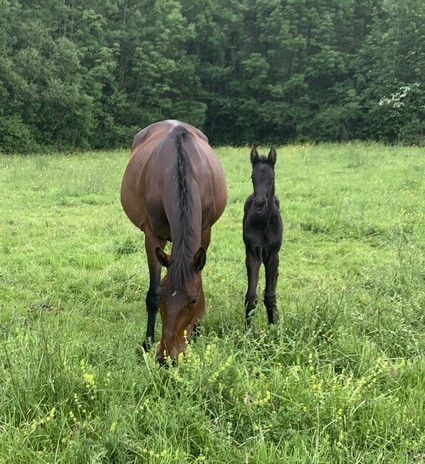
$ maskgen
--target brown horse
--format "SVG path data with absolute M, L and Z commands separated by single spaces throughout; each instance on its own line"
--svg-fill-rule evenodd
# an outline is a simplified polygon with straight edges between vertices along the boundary
M 173 120 L 167 120 L 152 124 L 137 134 L 134 139 L 132 153 L 124 175 L 121 191 L 121 203 L 128 218 L 145 233 L 145 244 L 150 276 L 150 283 L 146 298 L 148 317 L 146 337 L 143 343 L 144 349 L 149 350 L 154 340 L 155 319 L 159 308 L 162 320 L 162 335 L 157 355 L 161 363 L 167 355 L 176 360 L 179 352 L 185 352 L 186 336 L 188 341 L 196 325 L 203 315 L 205 310 L 201 273 L 206 261 L 206 252 L 210 242 L 212 226 L 223 213 L 226 203 L 226 183 L 223 170 L 219 160 L 208 143 L 207 137 L 199 130 L 188 124 Z M 171 254 L 167 255 L 164 251 L 166 241 L 172 242 Z M 167 268 L 167 273 L 160 283 L 161 265 Z

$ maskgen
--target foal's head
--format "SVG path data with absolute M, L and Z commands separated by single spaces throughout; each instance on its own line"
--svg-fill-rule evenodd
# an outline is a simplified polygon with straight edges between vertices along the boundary
M 168 355 L 175 361 L 180 352 L 185 352 L 187 343 L 190 339 L 194 327 L 204 314 L 205 306 L 201 273 L 206 261 L 206 253 L 202 247 L 197 251 L 192 259 L 174 259 L 159 248 L 156 248 L 156 256 L 160 263 L 167 268 L 167 273 L 160 283 L 159 291 L 160 295 L 160 310 L 162 321 L 162 335 L 157 354 L 158 360 L 162 363 Z
M 254 209 L 257 214 L 264 214 L 273 200 L 274 194 L 274 167 L 276 160 L 276 150 L 272 147 L 267 157 L 260 156 L 254 146 L 251 151 L 251 162 L 253 167 L 251 179 L 252 178 L 254 193 Z

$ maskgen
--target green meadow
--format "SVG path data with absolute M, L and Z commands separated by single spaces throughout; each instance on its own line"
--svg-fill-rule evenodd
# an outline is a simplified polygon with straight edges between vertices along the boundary
M 279 324 L 268 328 L 261 295 L 264 288 L 264 272 L 259 280 L 259 303 L 251 331 L 244 333 L 245 256 L 241 227 L 244 201 L 251 191 L 249 149 L 217 148 L 228 182 L 228 206 L 215 226 L 203 275 L 206 309 L 200 336 L 175 368 L 160 368 L 153 352 L 146 354 L 139 348 L 146 328 L 145 292 L 149 281 L 142 234 L 128 221 L 119 202 L 120 182 L 130 151 L 0 157 L 0 463 L 271 463 L 363 463 L 424 464 L 425 453 L 425 149 L 354 143 L 279 147 L 276 169 L 277 193 L 285 226 L 278 285 Z M 158 316 L 157 339 L 161 325 Z

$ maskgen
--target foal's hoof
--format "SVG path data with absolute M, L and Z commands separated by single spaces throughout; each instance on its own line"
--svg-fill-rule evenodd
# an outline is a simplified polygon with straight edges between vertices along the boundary
M 150 337 L 146 337 L 142 344 L 142 348 L 143 348 L 145 352 L 149 352 L 151 349 L 154 342 L 154 341 L 155 340 Z

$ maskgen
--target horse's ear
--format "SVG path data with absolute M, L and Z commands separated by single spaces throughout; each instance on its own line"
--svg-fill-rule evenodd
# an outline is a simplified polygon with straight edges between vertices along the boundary
M 276 161 L 276 157 L 277 155 L 275 150 L 274 147 L 271 147 L 268 157 L 268 159 L 274 167 Z
M 201 246 L 198 251 L 195 254 L 193 260 L 193 265 L 196 271 L 199 272 L 204 268 L 206 261 L 206 253 L 205 251 Z
M 169 264 L 169 257 L 161 248 L 157 247 L 156 246 L 155 253 L 157 258 L 160 264 L 165 267 L 168 268 Z
M 257 150 L 255 146 L 253 146 L 251 152 L 250 156 L 251 158 L 251 162 L 253 165 L 259 160 L 259 156 Z

